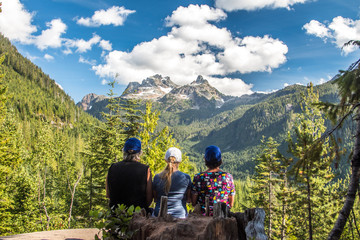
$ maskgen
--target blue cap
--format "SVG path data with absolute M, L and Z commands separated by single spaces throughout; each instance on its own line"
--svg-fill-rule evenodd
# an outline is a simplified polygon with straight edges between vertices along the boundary
M 210 146 L 208 146 L 205 150 L 205 158 L 206 162 L 213 163 L 220 162 L 222 158 L 221 157 L 221 152 L 219 147 L 212 145 Z
M 132 138 L 128 139 L 125 143 L 123 151 L 129 153 L 139 153 L 141 150 L 141 141 L 139 139 L 135 138 Z

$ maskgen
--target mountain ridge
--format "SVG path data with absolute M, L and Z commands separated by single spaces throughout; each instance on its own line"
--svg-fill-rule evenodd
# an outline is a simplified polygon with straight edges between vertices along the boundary
M 158 74 L 142 80 L 142 83 L 134 82 L 130 82 L 120 97 L 125 99 L 129 98 L 143 100 L 149 100 L 167 105 L 167 110 L 175 111 L 178 110 L 185 110 L 189 108 L 194 109 L 199 109 L 203 107 L 207 108 L 210 107 L 220 108 L 226 103 L 240 100 L 240 97 L 226 95 L 217 90 L 215 87 L 211 86 L 209 82 L 200 75 L 192 82 L 188 84 L 180 86 L 171 81 L 170 77 L 163 77 Z M 102 101 L 108 97 L 91 93 L 86 95 L 85 95 L 81 101 L 76 104 L 81 107 L 86 111 L 90 110 L 89 108 L 98 102 Z M 256 98 L 265 94 L 256 93 L 251 95 L 244 95 L 243 100 L 246 96 L 250 102 L 253 97 Z

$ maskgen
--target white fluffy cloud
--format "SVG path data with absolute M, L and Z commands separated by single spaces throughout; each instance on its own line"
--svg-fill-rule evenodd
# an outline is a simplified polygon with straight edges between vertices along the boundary
M 20 2 L 19 0 L 7 0 L 2 2 L 2 12 L 0 15 L 0 32 L 5 35 L 8 39 L 21 42 L 26 44 L 31 43 L 32 39 L 31 38 L 31 34 L 37 31 L 36 26 L 32 25 L 32 19 L 34 14 L 28 12 Z
M 94 15 L 90 18 L 84 18 L 82 17 L 77 20 L 77 24 L 92 27 L 98 27 L 102 25 L 110 25 L 119 26 L 123 25 L 125 20 L 126 20 L 127 16 L 136 12 L 133 10 L 129 10 L 122 7 L 116 6 L 114 6 L 106 10 L 101 10 L 95 11 Z
M 54 60 L 54 57 L 52 55 L 46 54 L 45 53 L 44 58 L 48 61 Z
M 348 18 L 344 18 L 340 16 L 333 18 L 332 22 L 328 23 L 327 26 L 324 24 L 322 24 L 315 20 L 310 21 L 309 23 L 305 24 L 303 28 L 305 29 L 308 34 L 317 36 L 323 39 L 327 38 L 331 40 L 338 48 L 342 48 L 345 54 L 347 54 L 357 49 L 356 47 L 351 45 L 349 46 L 343 47 L 345 43 L 351 40 L 360 40 L 360 20 L 353 20 Z M 323 34 L 327 32 L 327 34 Z
M 58 48 L 62 46 L 63 39 L 61 37 L 62 34 L 66 32 L 67 26 L 63 23 L 61 19 L 53 19 L 53 20 L 45 25 L 49 28 L 47 29 L 42 31 L 41 35 L 34 37 L 34 42 L 37 47 L 42 50 L 46 49 L 49 47 L 54 48 Z
M 215 6 L 219 8 L 223 9 L 227 11 L 246 10 L 255 10 L 265 8 L 269 8 L 273 9 L 278 8 L 282 8 L 291 9 L 292 5 L 299 4 L 309 2 L 314 0 L 215 0 Z
M 260 37 L 246 37 L 242 39 L 232 36 L 231 32 L 225 28 L 220 28 L 210 23 L 214 21 L 220 21 L 226 18 L 226 14 L 221 10 L 204 5 L 191 5 L 187 7 L 180 7 L 172 13 L 172 15 L 166 18 L 166 26 L 172 27 L 170 32 L 166 35 L 148 42 L 144 42 L 135 46 L 131 52 L 111 51 L 105 58 L 105 64 L 94 66 L 93 69 L 99 76 L 116 78 L 122 85 L 134 81 L 138 82 L 147 77 L 158 73 L 166 76 L 170 76 L 173 81 L 179 84 L 186 84 L 196 79 L 197 75 L 203 75 L 213 85 L 227 94 L 238 95 L 250 93 L 252 85 L 246 85 L 241 79 L 227 79 L 226 75 L 237 72 L 244 73 L 259 71 L 270 71 L 286 61 L 287 46 L 281 41 L 268 36 Z M 222 76 L 221 80 L 213 76 Z
M 305 29 L 308 34 L 311 34 L 321 38 L 323 38 L 325 39 L 331 36 L 330 31 L 325 25 L 315 20 L 311 20 L 310 22 L 305 24 L 303 27 L 303 29 Z
M 94 33 L 92 38 L 88 40 L 82 39 L 66 39 L 65 42 L 66 50 L 63 51 L 64 54 L 69 54 L 73 53 L 71 49 L 73 48 L 77 49 L 75 51 L 79 53 L 84 53 L 91 50 L 93 46 L 97 45 L 104 50 L 108 51 L 112 51 L 112 46 L 110 42 L 106 40 L 103 40 L 99 35 L 95 34 Z
M 32 23 L 34 14 L 27 11 L 22 3 L 18 0 L 9 0 L 3 1 L 2 12 L 0 15 L 0 32 L 10 39 L 12 41 L 17 41 L 23 44 L 32 44 L 41 50 L 44 50 L 50 48 L 60 48 L 65 46 L 63 53 L 67 55 L 73 53 L 72 48 L 75 48 L 77 52 L 83 53 L 90 50 L 94 45 L 98 44 L 98 46 L 104 50 L 108 51 L 112 51 L 112 46 L 109 41 L 101 39 L 101 37 L 95 34 L 93 36 L 90 40 L 78 39 L 68 39 L 61 36 L 66 33 L 67 25 L 59 18 L 51 20 L 50 22 L 46 23 L 46 29 L 42 30 L 41 33 L 36 35 L 37 29 Z M 107 17 L 107 21 L 111 21 L 115 26 L 115 21 L 120 24 L 120 21 L 113 17 L 111 13 L 114 11 L 118 13 L 122 11 L 123 16 L 130 14 L 127 9 L 117 8 L 110 8 L 103 14 L 100 10 L 94 19 L 101 19 L 101 15 Z M 48 60 L 52 59 L 46 58 Z
M 102 85 L 106 85 L 110 82 L 108 80 L 104 79 L 102 79 L 101 83 Z
M 83 63 L 93 66 L 96 64 L 96 60 L 90 60 L 86 59 L 82 56 L 80 54 L 79 61 L 81 63 Z
M 99 44 L 102 49 L 104 50 L 111 51 L 112 49 L 112 45 L 109 41 L 105 40 L 101 40 Z
M 216 87 L 219 91 L 223 93 L 228 94 L 235 96 L 241 96 L 245 94 L 251 94 L 254 92 L 250 89 L 254 86 L 251 84 L 247 84 L 242 80 L 238 78 L 234 79 L 230 78 L 220 78 L 208 77 L 207 79 L 212 86 Z
M 0 15 L 0 29 L 1 33 L 12 41 L 17 41 L 24 44 L 32 44 L 36 45 L 39 49 L 43 50 L 49 48 L 47 47 L 56 48 L 61 47 L 63 41 L 61 35 L 66 32 L 67 26 L 63 23 L 61 19 L 54 19 L 46 24 L 47 29 L 42 31 L 40 35 L 36 36 L 37 28 L 32 24 L 32 20 L 34 16 L 34 13 L 29 13 L 25 8 L 23 4 L 18 0 L 13 0 L 9 1 L 3 1 L 2 12 Z
M 77 48 L 76 52 L 84 53 L 92 49 L 92 46 L 97 44 L 100 43 L 101 39 L 101 37 L 95 34 L 94 34 L 92 38 L 87 41 L 83 39 L 79 39 L 75 40 L 69 39 L 66 41 L 66 46 L 69 48 Z

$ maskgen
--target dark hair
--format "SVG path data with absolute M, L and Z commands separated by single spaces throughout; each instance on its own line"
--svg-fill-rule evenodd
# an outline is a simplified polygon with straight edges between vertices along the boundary
M 123 161 L 128 161 L 126 162 L 135 161 L 140 161 L 140 156 L 142 155 L 142 151 L 139 152 L 135 153 L 133 153 L 123 152 Z
M 217 162 L 209 162 L 205 161 L 205 165 L 211 170 L 212 169 L 214 169 L 218 167 L 222 164 L 222 160 L 221 160 Z

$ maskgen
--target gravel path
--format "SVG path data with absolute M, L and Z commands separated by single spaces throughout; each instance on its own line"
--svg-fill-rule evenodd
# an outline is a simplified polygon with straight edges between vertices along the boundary
M 28 233 L 16 235 L 0 237 L 0 240 L 95 240 L 94 235 L 98 233 L 99 230 L 95 228 L 91 229 L 80 229 L 58 230 L 48 231 L 38 232 Z

